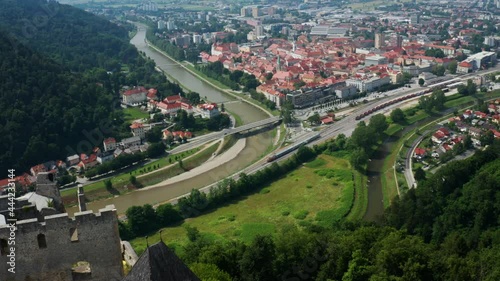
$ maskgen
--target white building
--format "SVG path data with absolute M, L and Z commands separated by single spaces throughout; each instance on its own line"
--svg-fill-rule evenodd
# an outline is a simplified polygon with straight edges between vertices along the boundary
M 122 140 L 121 145 L 124 149 L 135 146 L 139 146 L 141 144 L 141 140 L 139 136 L 136 136 L 128 138 Z M 115 151 L 116 153 L 116 150 Z
M 494 37 L 492 36 L 488 36 L 490 37 L 485 37 L 484 40 L 484 44 L 489 46 L 492 47 L 496 45 L 496 41 Z
M 147 94 L 148 92 L 145 88 L 141 86 L 130 90 L 125 91 L 122 95 L 122 102 L 125 104 L 132 105 L 144 102 L 147 98 Z
M 461 63 L 465 62 L 469 63 L 472 67 L 472 70 L 475 70 L 480 69 L 486 67 L 490 67 L 495 65 L 497 61 L 495 52 L 490 52 L 482 51 L 484 52 L 477 53 L 470 56 L 465 60 Z
M 145 136 L 145 132 L 143 124 L 134 122 L 131 126 L 130 124 L 130 128 L 132 132 L 133 136 L 137 136 L 144 140 Z
M 219 115 L 220 113 L 220 111 L 219 111 L 216 103 L 213 103 L 209 104 L 204 104 L 198 105 L 198 111 L 202 117 L 203 118 L 209 119 Z
M 202 36 L 198 34 L 194 34 L 193 37 L 193 43 L 196 44 L 200 44 L 202 40 Z
M 157 28 L 160 30 L 165 29 L 166 22 L 162 20 L 159 20 L 157 23 Z
M 172 30 L 176 29 L 175 23 L 173 21 L 169 20 L 166 24 L 166 26 L 168 30 Z
M 116 149 L 116 140 L 113 138 L 108 138 L 103 141 L 104 151 L 108 151 Z
M 342 88 L 336 89 L 335 92 L 336 96 L 341 99 L 346 99 L 354 97 L 357 93 L 357 89 L 355 86 L 351 85 L 352 86 L 347 86 Z
M 378 55 L 375 55 L 371 56 L 367 56 L 365 59 L 365 66 L 370 66 L 374 65 L 387 64 L 388 61 L 386 57 Z
M 354 86 L 361 92 L 371 92 L 383 85 L 389 84 L 391 80 L 389 76 L 386 76 L 382 78 L 375 76 L 370 78 L 364 79 L 354 79 L 356 78 L 346 80 L 347 87 L 348 86 Z
M 264 29 L 262 25 L 257 25 L 255 28 L 255 35 L 258 37 L 256 38 L 263 36 L 264 36 Z

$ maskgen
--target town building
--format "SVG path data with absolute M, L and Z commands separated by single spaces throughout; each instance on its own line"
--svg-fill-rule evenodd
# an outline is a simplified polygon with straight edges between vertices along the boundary
M 137 136 L 144 140 L 145 136 L 145 132 L 143 124 L 141 123 L 134 122 L 131 126 L 130 124 L 130 128 L 132 132 L 133 136 Z
M 470 56 L 462 62 L 466 62 L 470 64 L 471 68 L 470 70 L 475 71 L 473 70 L 485 69 L 490 67 L 496 65 L 497 59 L 496 54 L 495 52 L 491 52 L 483 51 L 484 52 L 477 53 Z M 465 63 L 464 66 L 463 68 L 465 68 Z M 458 67 L 457 70 L 458 72 Z M 460 69 L 463 70 L 465 69 Z
M 111 151 L 115 149 L 116 149 L 116 140 L 113 138 L 108 138 L 103 141 L 104 152 L 105 151 Z
M 212 103 L 208 104 L 202 104 L 198 105 L 197 109 L 203 119 L 204 118 L 209 119 L 219 115 L 220 113 L 220 111 L 219 111 L 216 103 Z
M 366 78 L 355 78 L 347 79 L 345 83 L 349 86 L 354 86 L 361 92 L 371 92 L 379 88 L 379 87 L 390 83 L 390 81 L 391 81 L 389 76 L 380 77 L 376 76 L 372 76 L 374 77 Z
M 370 66 L 374 65 L 387 64 L 388 61 L 386 57 L 378 55 L 374 55 L 370 56 L 367 56 L 365 59 L 365 66 Z
M 138 136 L 133 136 L 135 137 L 126 138 L 121 141 L 120 146 L 124 149 L 129 148 L 135 146 L 139 146 L 141 143 L 141 138 Z
M 166 25 L 166 22 L 162 20 L 160 20 L 157 22 L 157 26 L 158 30 L 162 30 L 165 29 Z
M 381 33 L 376 33 L 375 36 L 375 48 L 379 49 L 385 46 L 385 34 Z
M 355 97 L 357 94 L 358 90 L 355 86 L 351 85 L 350 86 L 346 86 L 335 90 L 335 92 L 336 96 L 340 99 L 349 99 Z
M 252 13 L 252 17 L 257 18 L 260 16 L 261 16 L 261 11 L 259 7 L 257 6 L 255 6 L 251 8 Z
M 125 91 L 122 95 L 122 103 L 128 105 L 135 105 L 143 102 L 147 100 L 147 96 L 148 92 L 144 87 L 140 86 L 130 90 Z

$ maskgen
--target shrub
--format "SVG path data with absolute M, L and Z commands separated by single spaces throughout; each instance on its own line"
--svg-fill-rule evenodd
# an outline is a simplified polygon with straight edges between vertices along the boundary
M 297 219 L 302 220 L 306 218 L 309 212 L 306 210 L 301 210 L 299 211 L 294 214 L 294 218 Z

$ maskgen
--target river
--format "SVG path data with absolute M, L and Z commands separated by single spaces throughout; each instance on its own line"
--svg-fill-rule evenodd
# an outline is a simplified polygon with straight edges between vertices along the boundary
M 114 204 L 119 214 L 124 213 L 127 208 L 136 205 L 153 204 L 167 201 L 174 198 L 190 192 L 194 188 L 200 188 L 226 177 L 242 169 L 263 156 L 269 146 L 272 145 L 273 140 L 271 132 L 266 132 L 247 138 L 246 145 L 236 158 L 212 170 L 181 182 L 146 190 L 141 190 L 107 199 L 95 201 L 87 203 L 87 209 L 95 212 L 109 204 Z M 207 83 L 203 82 L 180 66 L 175 62 L 158 52 L 148 47 L 145 43 L 145 28 L 139 28 L 137 34 L 132 38 L 131 42 L 138 50 L 143 52 L 149 57 L 154 60 L 158 67 L 165 71 L 171 77 L 188 89 L 199 93 L 201 97 L 206 96 L 208 100 L 218 103 L 225 102 L 225 107 L 228 111 L 233 112 L 238 114 L 244 124 L 261 120 L 269 117 L 265 112 L 247 103 L 237 100 L 218 90 Z M 78 212 L 78 208 L 76 207 L 67 208 L 67 212 L 71 215 L 76 212 Z

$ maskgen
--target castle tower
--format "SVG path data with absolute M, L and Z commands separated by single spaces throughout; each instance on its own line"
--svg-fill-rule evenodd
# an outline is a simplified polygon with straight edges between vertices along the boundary
M 277 63 L 277 71 L 281 71 L 281 64 L 280 57 L 278 54 Z
M 37 174 L 36 185 L 36 193 L 38 194 L 52 199 L 54 203 L 54 207 L 58 212 L 64 213 L 65 211 L 57 184 L 54 174 L 49 172 L 41 172 Z
M 86 206 L 85 197 L 83 189 L 83 185 L 79 184 L 78 186 L 78 190 L 77 194 L 78 198 L 79 211 L 82 212 L 87 210 Z

